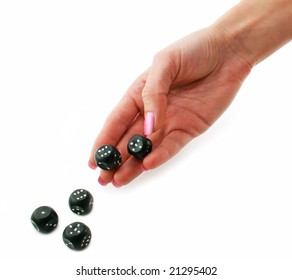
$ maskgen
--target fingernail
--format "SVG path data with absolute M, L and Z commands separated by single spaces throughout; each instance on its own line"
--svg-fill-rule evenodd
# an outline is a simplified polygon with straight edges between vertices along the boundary
M 143 171 L 148 171 L 148 170 L 142 163 L 141 168 Z
M 88 165 L 91 169 L 95 170 L 97 168 L 96 164 L 92 163 L 89 159 Z
M 103 186 L 106 186 L 108 184 L 102 180 L 100 176 L 98 179 L 98 183 Z
M 112 180 L 112 183 L 114 187 L 119 188 L 122 186 L 120 185 L 119 184 L 114 181 L 116 180 Z
M 151 112 L 147 112 L 145 116 L 144 125 L 144 134 L 147 136 L 152 134 L 154 129 L 154 125 L 155 119 L 154 114 Z

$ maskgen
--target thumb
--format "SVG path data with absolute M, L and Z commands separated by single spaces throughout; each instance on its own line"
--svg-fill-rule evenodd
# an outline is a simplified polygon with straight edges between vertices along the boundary
M 144 135 L 148 136 L 161 127 L 164 121 L 167 107 L 167 94 L 171 85 L 172 81 L 170 67 L 167 59 L 154 59 L 153 64 L 150 69 L 150 71 L 146 83 L 142 92 L 142 97 L 144 105 L 145 118 L 144 123 Z

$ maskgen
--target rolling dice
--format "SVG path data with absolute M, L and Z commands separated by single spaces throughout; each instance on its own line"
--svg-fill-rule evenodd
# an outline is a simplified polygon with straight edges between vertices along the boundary
M 152 148 L 152 141 L 147 138 L 137 134 L 132 137 L 128 143 L 127 147 L 128 151 L 128 153 L 139 159 L 143 159 L 151 152 Z
M 63 234 L 63 240 L 66 246 L 67 246 L 71 249 L 76 250 L 82 250 L 86 248 L 90 242 L 91 240 L 91 232 L 88 226 L 80 222 L 74 222 L 69 225 L 64 229 Z
M 58 223 L 58 216 L 54 209 L 48 206 L 42 206 L 35 209 L 31 216 L 31 221 L 36 230 L 43 233 L 49 233 L 55 229 Z
M 78 189 L 71 193 L 71 194 L 69 198 L 69 206 L 72 211 L 73 212 L 79 215 L 85 215 L 89 213 L 92 209 L 93 205 L 93 198 L 92 194 L 88 191 L 84 189 Z
M 109 145 L 104 145 L 100 147 L 99 147 L 96 152 L 94 158 L 97 165 L 98 166 L 102 169 L 107 170 L 113 170 L 117 168 L 121 165 L 122 160 L 120 152 L 113 146 Z

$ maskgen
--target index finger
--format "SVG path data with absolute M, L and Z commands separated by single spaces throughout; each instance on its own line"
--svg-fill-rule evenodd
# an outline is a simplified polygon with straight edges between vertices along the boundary
M 92 168 L 96 168 L 96 164 L 94 160 L 94 155 L 98 147 L 105 144 L 116 146 L 119 141 L 122 137 L 128 128 L 135 119 L 140 112 L 143 111 L 143 106 L 141 94 L 145 84 L 145 80 L 140 76 L 132 85 L 127 91 L 120 101 L 112 111 L 107 118 L 101 130 L 95 140 L 91 151 L 88 165 Z

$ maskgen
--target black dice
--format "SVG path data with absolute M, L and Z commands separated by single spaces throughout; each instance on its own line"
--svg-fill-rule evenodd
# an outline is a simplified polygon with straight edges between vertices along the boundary
M 71 194 L 69 198 L 69 206 L 72 211 L 73 212 L 79 215 L 85 215 L 89 213 L 92 209 L 93 205 L 93 198 L 92 194 L 88 191 L 84 189 L 78 189 L 71 193 Z
M 137 134 L 132 137 L 128 143 L 127 150 L 128 148 L 128 153 L 139 159 L 143 159 L 151 152 L 152 148 L 152 141 L 147 138 Z
M 31 221 L 34 227 L 40 232 L 45 233 L 49 233 L 55 229 L 58 223 L 58 216 L 54 209 L 48 206 L 42 206 L 35 209 L 31 216 Z
M 63 232 L 63 240 L 66 246 L 67 246 L 71 249 L 76 250 L 82 250 L 86 248 L 90 242 L 91 240 L 91 232 L 88 226 L 80 222 L 74 222 L 66 227 Z
M 122 159 L 120 152 L 113 146 L 111 145 L 104 145 L 100 147 L 99 147 L 96 152 L 94 158 L 97 165 L 98 166 L 102 169 L 107 170 L 113 170 L 117 168 L 121 165 Z

